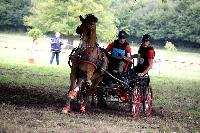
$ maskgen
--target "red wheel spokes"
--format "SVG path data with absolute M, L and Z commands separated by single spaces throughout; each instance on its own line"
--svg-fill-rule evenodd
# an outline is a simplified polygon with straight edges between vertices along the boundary
M 152 90 L 150 87 L 147 87 L 147 94 L 145 102 L 145 106 L 144 104 L 145 108 L 145 112 L 144 112 L 147 117 L 151 116 L 152 110 L 152 108 L 153 98 L 154 100 Z
M 132 103 L 130 104 L 132 104 L 131 108 L 132 116 L 134 117 L 138 116 L 139 112 L 140 104 L 141 100 L 140 91 L 139 87 L 135 86 L 134 89 L 132 96 Z

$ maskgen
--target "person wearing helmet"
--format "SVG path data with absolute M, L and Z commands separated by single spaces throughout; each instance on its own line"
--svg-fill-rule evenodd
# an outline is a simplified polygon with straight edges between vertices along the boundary
M 59 64 L 59 55 L 61 51 L 61 45 L 63 45 L 63 43 L 60 38 L 60 34 L 61 33 L 57 32 L 55 33 L 55 37 L 51 39 L 50 45 L 51 43 L 51 49 L 52 55 L 50 59 L 50 64 L 52 64 L 55 56 L 56 54 L 56 61 L 58 66 Z
M 118 33 L 118 39 L 115 40 L 108 45 L 106 49 L 109 52 L 111 52 L 111 57 L 110 62 L 111 62 L 109 66 L 109 68 L 114 69 L 112 68 L 117 68 L 116 72 L 118 72 L 121 77 L 121 73 L 122 75 L 124 70 L 125 65 L 129 62 L 132 62 L 131 55 L 131 49 L 128 42 L 126 40 L 127 33 L 123 30 Z M 112 71 L 114 70 L 109 70 Z
M 141 42 L 141 46 L 140 46 L 138 51 L 138 55 L 140 55 L 140 59 L 138 65 L 134 68 L 135 74 L 136 72 L 138 76 L 142 76 L 146 75 L 151 68 L 152 68 L 153 64 L 153 60 L 155 56 L 155 52 L 153 48 L 150 44 L 151 36 L 147 34 L 143 35 Z

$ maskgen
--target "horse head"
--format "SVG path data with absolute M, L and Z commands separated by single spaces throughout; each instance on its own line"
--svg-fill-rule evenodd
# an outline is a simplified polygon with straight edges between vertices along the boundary
M 76 32 L 78 34 L 80 34 L 80 42 L 79 47 L 82 48 L 94 47 L 96 43 L 96 23 L 98 20 L 94 15 L 90 14 L 86 15 L 86 16 L 84 19 L 80 14 L 80 20 L 82 23 L 81 25 L 77 27 Z

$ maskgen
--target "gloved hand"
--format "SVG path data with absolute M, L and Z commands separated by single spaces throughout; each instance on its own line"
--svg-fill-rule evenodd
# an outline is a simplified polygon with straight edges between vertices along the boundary
M 139 74 L 137 75 L 142 77 L 146 74 L 142 73 L 138 73 Z
M 124 58 L 125 56 L 119 53 L 118 55 L 120 58 Z

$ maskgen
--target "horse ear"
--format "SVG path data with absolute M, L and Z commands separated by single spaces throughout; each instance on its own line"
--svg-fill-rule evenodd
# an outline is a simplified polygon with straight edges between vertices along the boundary
M 84 19 L 80 14 L 79 19 L 80 17 L 80 21 L 83 21 Z
M 96 17 L 94 17 L 95 24 L 97 21 L 98 23 L 98 18 Z
M 80 27 L 79 25 L 76 29 L 76 33 L 79 34 L 81 33 L 80 28 Z
M 98 22 L 98 18 L 94 15 L 91 14 L 91 16 L 92 18 L 95 23 Z

